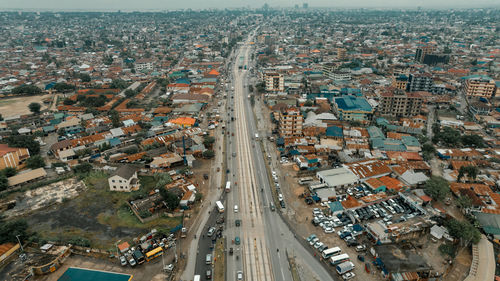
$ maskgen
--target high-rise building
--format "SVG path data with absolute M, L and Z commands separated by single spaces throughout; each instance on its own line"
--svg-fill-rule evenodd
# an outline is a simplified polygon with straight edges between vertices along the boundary
M 468 98 L 469 97 L 477 97 L 490 98 L 494 95 L 496 88 L 496 84 L 494 80 L 487 76 L 477 76 L 473 77 L 469 77 L 468 79 L 465 79 L 464 90 Z
M 345 60 L 347 57 L 347 50 L 344 48 L 337 48 L 337 59 L 340 60 Z
M 303 6 L 302 4 L 303 9 L 308 9 L 308 3 L 303 3 Z
M 433 82 L 432 75 L 428 73 L 413 73 L 409 75 L 407 91 L 411 92 L 420 91 L 425 91 L 429 92 L 432 90 L 433 86 Z
M 424 45 L 420 46 L 416 49 L 415 60 L 421 62 L 423 62 L 426 55 L 429 54 L 435 53 L 437 46 L 432 44 L 426 44 L 428 45 Z
M 289 108 L 279 114 L 279 126 L 280 136 L 285 137 L 302 136 L 303 117 L 298 108 Z
M 422 96 L 417 92 L 406 93 L 402 90 L 396 89 L 395 91 L 382 93 L 380 102 L 379 107 L 379 112 L 383 115 L 387 115 L 395 117 L 409 117 L 414 116 L 419 114 L 422 106 L 423 100 Z
M 264 74 L 265 87 L 266 91 L 271 92 L 284 92 L 284 75 L 279 73 L 271 72 Z

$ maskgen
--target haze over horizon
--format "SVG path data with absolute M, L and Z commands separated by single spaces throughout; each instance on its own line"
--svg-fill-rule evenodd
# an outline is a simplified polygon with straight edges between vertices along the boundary
M 415 8 L 419 7 L 426 8 L 473 8 L 500 7 L 500 3 L 495 0 L 480 0 L 471 2 L 466 0 L 445 0 L 441 1 L 423 0 L 411 1 L 413 0 L 401 0 L 396 3 L 390 0 L 338 0 L 334 2 L 327 0 L 295 1 L 279 0 L 259 0 L 250 2 L 242 0 L 235 0 L 231 1 L 223 0 L 197 0 L 181 1 L 144 0 L 140 2 L 131 0 L 89 0 L 85 1 L 67 0 L 20 0 L 14 1 L 0 0 L 0 10 L 15 10 L 68 11 L 72 10 L 95 11 L 116 11 L 120 10 L 125 11 L 139 11 L 187 9 L 203 9 L 216 8 L 220 9 L 229 8 L 256 8 L 261 7 L 266 3 L 271 7 L 292 7 L 296 5 L 302 6 L 303 3 L 307 3 L 310 8 L 320 7 L 343 8 Z

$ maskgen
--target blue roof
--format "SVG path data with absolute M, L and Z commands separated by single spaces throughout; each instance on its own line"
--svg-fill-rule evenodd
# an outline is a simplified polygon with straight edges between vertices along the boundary
M 373 126 L 371 126 L 367 128 L 367 130 L 369 134 L 371 139 L 379 138 L 380 139 L 384 139 L 385 137 L 384 133 L 382 131 L 379 127 Z
M 189 79 L 185 78 L 178 78 L 180 79 L 176 79 L 175 83 L 191 84 L 189 83 L 191 83 Z
M 412 136 L 402 136 L 402 141 L 404 145 L 408 147 L 409 146 L 420 146 L 418 139 Z
M 335 126 L 328 126 L 326 130 L 326 136 L 333 137 L 343 137 L 343 132 L 342 128 Z
M 380 117 L 376 119 L 377 126 L 378 125 L 386 126 L 390 124 L 388 120 L 384 118 Z
M 338 97 L 334 99 L 335 103 L 336 103 L 338 108 L 345 111 L 362 111 L 371 112 L 372 108 L 365 98 L 360 97 L 348 96 L 341 96 L 343 97 Z
M 332 201 L 334 202 L 329 202 L 328 204 L 330 208 L 331 212 L 335 212 L 344 210 L 343 206 L 342 206 L 341 202 L 337 201 Z
M 371 139 L 373 149 L 378 149 L 384 151 L 406 151 L 406 148 L 400 140 L 392 139 L 383 139 L 378 138 L 374 139 Z
M 47 90 L 51 89 L 55 86 L 56 82 L 52 82 L 50 83 L 45 86 L 45 90 Z
M 121 144 L 121 142 L 119 138 L 112 138 L 108 140 L 110 145 L 112 146 L 116 146 Z

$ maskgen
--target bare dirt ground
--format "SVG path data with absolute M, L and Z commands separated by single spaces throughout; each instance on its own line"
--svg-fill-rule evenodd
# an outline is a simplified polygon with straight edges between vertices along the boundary
M 10 117 L 20 115 L 29 114 L 31 113 L 28 107 L 29 103 L 35 102 L 39 103 L 42 111 L 48 107 L 41 101 L 44 99 L 53 96 L 51 95 L 43 95 L 41 96 L 30 96 L 11 98 L 4 98 L 0 99 L 0 111 L 3 117 Z

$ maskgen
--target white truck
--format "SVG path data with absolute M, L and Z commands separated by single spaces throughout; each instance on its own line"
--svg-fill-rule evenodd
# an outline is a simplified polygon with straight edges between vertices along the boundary
M 355 266 L 354 265 L 351 261 L 348 261 L 341 263 L 336 266 L 336 269 L 337 273 L 341 275 L 354 269 Z

